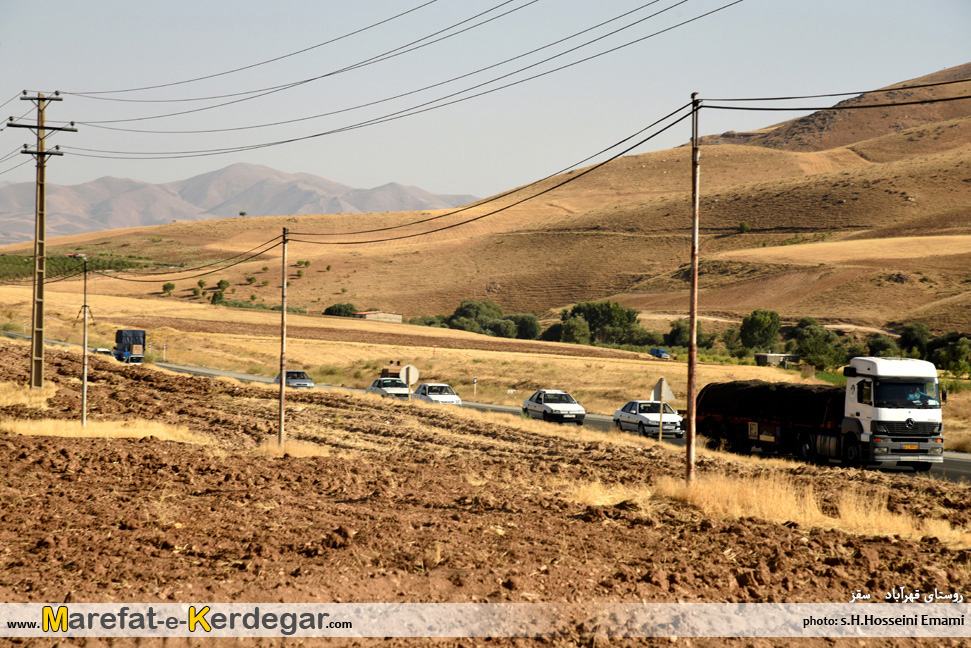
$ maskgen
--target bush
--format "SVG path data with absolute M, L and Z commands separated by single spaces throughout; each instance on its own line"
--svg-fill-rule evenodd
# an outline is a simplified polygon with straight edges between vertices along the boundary
M 506 316 L 506 319 L 512 321 L 516 327 L 516 332 L 515 337 L 519 339 L 534 340 L 541 334 L 542 328 L 535 315 L 529 314 L 512 314 Z
M 569 343 L 580 344 L 589 344 L 591 339 L 590 328 L 586 320 L 580 315 L 575 317 L 570 317 L 563 321 L 562 328 L 561 341 Z
M 747 222 L 743 221 L 738 224 L 738 233 L 746 233 L 751 231 L 751 226 Z
M 451 316 L 448 322 L 450 328 L 454 329 L 467 331 L 477 333 L 484 333 L 482 326 L 473 318 L 458 316 L 460 317 Z
M 344 317 L 352 317 L 358 310 L 352 303 L 336 303 L 327 307 L 323 312 L 324 315 Z
M 517 326 L 511 319 L 490 319 L 481 321 L 480 326 L 488 333 L 497 337 L 510 338 L 516 338 Z
M 545 341 L 559 342 L 562 338 L 563 326 L 563 322 L 556 322 L 540 334 L 539 339 Z
M 220 291 L 224 291 L 230 287 L 230 282 L 227 280 L 223 279 L 218 281 L 217 285 L 217 289 Z
M 162 290 L 164 294 L 171 295 L 177 286 L 171 282 L 163 283 Z

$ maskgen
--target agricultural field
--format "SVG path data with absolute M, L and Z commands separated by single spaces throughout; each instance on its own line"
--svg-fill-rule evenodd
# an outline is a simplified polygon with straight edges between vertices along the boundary
M 696 485 L 685 488 L 683 451 L 633 436 L 335 392 L 290 393 L 287 443 L 276 446 L 276 390 L 229 380 L 188 377 L 91 357 L 89 426 L 78 424 L 80 354 L 54 349 L 48 353 L 48 385 L 40 394 L 25 389 L 26 363 L 5 363 L 0 369 L 0 420 L 3 569 L 0 591 L 7 601 L 404 602 L 555 602 L 580 609 L 564 645 L 585 642 L 581 602 L 846 602 L 857 589 L 879 591 L 897 587 L 967 591 L 971 584 L 970 487 L 917 476 L 746 459 L 699 450 Z M 0 339 L 3 357 L 23 355 L 25 344 Z M 773 640 L 745 640 L 737 645 L 772 646 Z M 692 640 L 692 645 L 725 645 L 725 640 Z M 799 645 L 824 646 L 830 641 L 805 639 Z M 494 645 L 518 645 L 516 640 L 492 640 Z M 892 645 L 917 645 L 916 640 L 894 640 Z M 416 645 L 400 638 L 384 645 Z

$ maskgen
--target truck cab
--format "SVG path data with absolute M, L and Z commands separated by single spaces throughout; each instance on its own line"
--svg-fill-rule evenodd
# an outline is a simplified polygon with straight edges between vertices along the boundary
M 930 362 L 908 358 L 858 357 L 843 369 L 847 379 L 842 436 L 842 457 L 849 463 L 881 463 L 898 462 L 921 471 L 930 469 L 932 463 L 943 463 L 942 410 L 945 394 L 940 387 L 935 366 Z

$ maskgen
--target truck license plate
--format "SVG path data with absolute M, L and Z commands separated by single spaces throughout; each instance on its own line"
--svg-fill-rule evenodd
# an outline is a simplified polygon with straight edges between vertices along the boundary
M 916 450 L 918 449 L 918 445 L 914 444 L 907 444 L 902 446 L 903 451 L 904 450 Z

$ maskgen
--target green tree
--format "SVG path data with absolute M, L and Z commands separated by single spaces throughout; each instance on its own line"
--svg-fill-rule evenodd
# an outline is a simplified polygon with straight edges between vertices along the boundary
M 893 339 L 885 335 L 878 335 L 868 339 L 866 343 L 868 355 L 876 357 L 892 357 L 899 356 L 900 352 L 898 345 Z
M 902 330 L 898 342 L 900 349 L 907 352 L 917 357 L 926 357 L 927 345 L 933 337 L 929 326 L 920 322 L 907 324 Z
M 837 334 L 817 324 L 810 324 L 796 329 L 796 351 L 803 362 L 813 365 L 828 368 L 839 366 L 847 361 L 847 352 L 841 345 Z
M 169 282 L 163 284 L 162 289 L 163 293 L 167 295 L 171 296 L 176 287 L 175 283 Z
M 487 319 L 485 320 L 477 320 L 486 332 L 497 337 L 512 338 L 516 338 L 517 328 L 516 323 L 509 319 Z
M 220 291 L 224 291 L 229 288 L 230 284 L 229 280 L 221 279 L 217 284 L 217 289 Z
M 589 344 L 591 340 L 590 326 L 582 316 L 577 316 L 568 318 L 562 322 L 562 326 L 561 341 L 564 342 L 578 344 Z
M 449 327 L 453 329 L 462 330 L 477 333 L 484 333 L 484 330 L 477 320 L 470 317 L 459 316 L 459 317 L 453 316 L 449 318 Z
M 476 320 L 485 319 L 504 319 L 503 309 L 497 304 L 489 300 L 481 300 L 467 299 L 462 301 L 453 313 L 453 317 L 460 318 L 468 318 Z
M 567 317 L 583 317 L 587 323 L 593 336 L 600 341 L 609 336 L 615 338 L 622 337 L 633 327 L 637 325 L 637 311 L 615 302 L 607 301 L 597 302 L 580 302 L 571 309 Z
M 197 284 L 200 289 L 204 289 L 207 284 L 206 280 L 202 279 L 197 280 Z
M 505 317 L 516 325 L 516 338 L 530 340 L 538 338 L 542 330 L 542 328 L 536 316 L 531 314 L 512 314 Z
M 323 312 L 324 315 L 344 317 L 353 317 L 358 310 L 352 303 L 336 303 L 327 307 Z
M 740 330 L 740 338 L 743 345 L 750 348 L 769 349 L 778 342 L 778 338 L 781 325 L 781 319 L 777 312 L 763 309 L 757 309 L 744 318 Z
M 210 301 L 212 304 L 216 304 L 220 303 L 224 301 L 224 294 L 222 290 L 218 290 L 213 293 Z
M 247 276 L 245 279 L 247 283 L 251 285 L 255 283 L 257 277 L 253 276 Z

